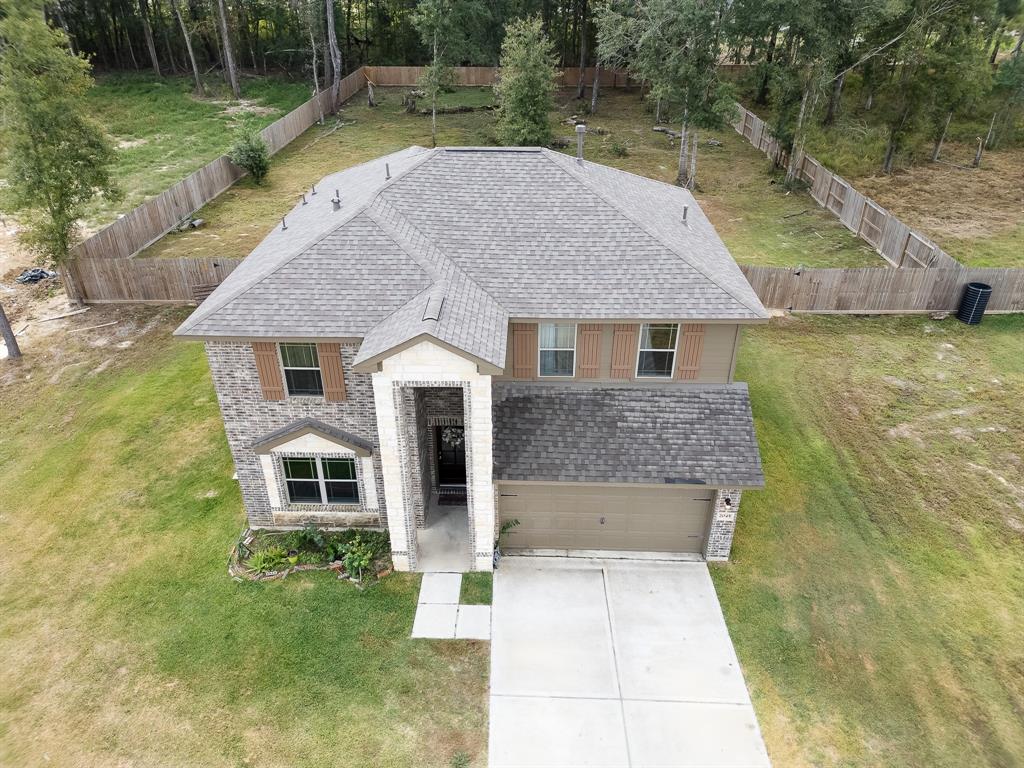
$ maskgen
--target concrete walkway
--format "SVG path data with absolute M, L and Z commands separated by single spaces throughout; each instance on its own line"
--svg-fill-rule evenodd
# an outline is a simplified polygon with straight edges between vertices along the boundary
M 425 573 L 422 578 L 418 603 L 411 634 L 412 638 L 489 640 L 491 636 L 491 605 L 460 605 L 462 573 Z
M 492 632 L 489 762 L 490 768 L 546 766 L 641 766 L 762 767 L 770 765 L 750 700 L 707 568 L 703 563 L 669 563 L 512 557 L 504 559 L 495 575 Z

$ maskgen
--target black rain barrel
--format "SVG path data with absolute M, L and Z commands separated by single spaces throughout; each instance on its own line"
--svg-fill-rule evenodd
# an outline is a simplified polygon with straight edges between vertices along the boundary
M 958 319 L 967 324 L 980 324 L 992 291 L 991 286 L 978 282 L 971 282 L 966 287 L 957 315 Z

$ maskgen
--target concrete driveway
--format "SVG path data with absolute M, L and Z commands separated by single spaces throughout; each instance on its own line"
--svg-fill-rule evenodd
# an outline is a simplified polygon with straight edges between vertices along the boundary
M 517 557 L 504 559 L 496 575 L 493 600 L 489 756 L 490 768 L 548 766 L 770 766 L 742 675 L 706 565 L 702 563 Z

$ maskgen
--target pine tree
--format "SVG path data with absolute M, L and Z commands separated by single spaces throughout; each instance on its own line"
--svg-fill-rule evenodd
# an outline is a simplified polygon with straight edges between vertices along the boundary
M 548 145 L 551 140 L 550 112 L 553 108 L 553 95 L 558 74 L 555 64 L 556 58 L 549 40 L 543 30 L 541 17 L 535 17 L 513 21 L 506 26 L 506 34 L 502 45 L 500 79 L 495 88 L 499 104 L 497 130 L 500 141 L 506 145 Z

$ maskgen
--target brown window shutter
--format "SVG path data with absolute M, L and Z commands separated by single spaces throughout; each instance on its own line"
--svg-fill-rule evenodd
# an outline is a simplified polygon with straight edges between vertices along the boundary
M 598 378 L 600 374 L 600 360 L 602 325 L 598 324 L 579 324 L 577 331 L 577 343 L 576 358 L 577 366 L 576 375 L 581 378 Z
M 284 400 L 285 394 L 279 361 L 277 344 L 273 342 L 253 342 L 251 346 L 253 351 L 264 400 Z
M 682 329 L 682 339 L 677 363 L 676 378 L 684 380 L 696 380 L 699 375 L 703 345 L 705 325 L 701 324 L 683 324 Z
M 530 323 L 511 323 L 512 337 L 512 377 L 519 379 L 532 379 L 536 377 L 537 360 L 538 328 L 536 324 Z
M 346 400 L 346 391 L 341 354 L 340 343 L 317 343 L 317 350 L 323 383 L 325 402 L 339 402 Z
M 630 379 L 634 377 L 635 371 L 639 330 L 639 324 L 615 324 L 613 331 L 612 355 L 610 377 L 614 379 Z

